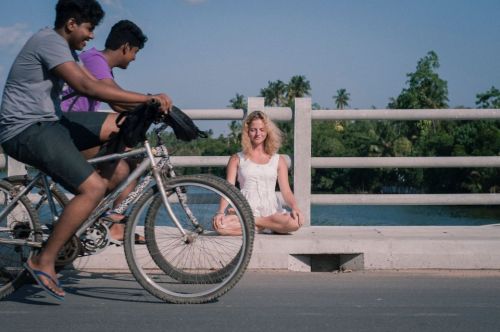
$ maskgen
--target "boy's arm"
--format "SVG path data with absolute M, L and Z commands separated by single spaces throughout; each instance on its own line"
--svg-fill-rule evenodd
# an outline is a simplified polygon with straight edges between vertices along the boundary
M 86 67 L 82 66 L 80 66 L 80 67 L 84 73 L 89 79 L 93 80 L 97 80 L 94 76 Z
M 172 103 L 171 99 L 166 94 L 151 95 L 153 96 L 127 91 L 112 85 L 94 79 L 90 79 L 86 73 L 74 62 L 65 62 L 53 68 L 52 70 L 54 74 L 66 82 L 72 88 L 79 93 L 90 97 L 99 100 L 113 104 L 128 105 L 131 107 L 134 105 L 147 102 L 154 98 L 160 102 L 161 106 L 161 110 L 166 111 L 170 110 Z
M 109 105 L 114 111 L 119 112 L 128 111 L 132 109 L 138 105 L 138 103 L 134 104 L 113 103 L 108 103 Z M 104 84 L 109 85 L 118 89 L 123 90 L 115 81 L 114 79 L 102 79 L 99 81 Z

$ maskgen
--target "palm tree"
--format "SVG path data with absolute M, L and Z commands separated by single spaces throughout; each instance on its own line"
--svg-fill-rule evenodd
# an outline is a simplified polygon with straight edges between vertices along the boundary
M 228 106 L 234 109 L 243 109 L 245 112 L 247 109 L 247 103 L 244 95 L 236 93 L 236 96 L 229 101 L 230 104 Z
M 242 126 L 241 121 L 232 120 L 229 125 L 230 133 L 228 136 L 228 145 L 233 144 L 237 145 L 240 139 Z M 228 106 L 234 109 L 242 109 L 246 114 L 247 108 L 247 103 L 244 95 L 236 93 L 236 96 L 229 101 L 231 103 Z
M 265 98 L 265 104 L 269 106 L 283 106 L 286 99 L 285 97 L 287 89 L 287 85 L 280 80 L 278 80 L 273 82 L 269 81 L 268 86 L 260 91 L 260 96 Z
M 337 109 L 343 109 L 347 106 L 349 106 L 350 93 L 347 93 L 346 89 L 342 88 L 342 89 L 337 90 L 337 95 L 332 97 L 334 98 Z
M 311 90 L 310 83 L 305 76 L 301 75 L 294 75 L 290 80 L 287 86 L 287 91 L 286 93 L 287 97 L 288 105 L 292 106 L 295 98 L 300 98 L 305 96 L 309 96 Z

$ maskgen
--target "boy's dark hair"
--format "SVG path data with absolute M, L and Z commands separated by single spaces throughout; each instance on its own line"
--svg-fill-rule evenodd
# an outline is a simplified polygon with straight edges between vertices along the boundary
M 74 18 L 77 24 L 90 23 L 95 27 L 101 22 L 105 14 L 99 3 L 95 0 L 59 0 L 56 6 L 56 17 L 54 25 L 56 29 L 63 27 L 70 18 Z
M 126 43 L 133 47 L 137 47 L 140 49 L 142 49 L 148 38 L 144 35 L 141 29 L 134 23 L 128 20 L 121 20 L 112 27 L 110 32 L 106 40 L 105 45 L 105 49 L 116 50 Z

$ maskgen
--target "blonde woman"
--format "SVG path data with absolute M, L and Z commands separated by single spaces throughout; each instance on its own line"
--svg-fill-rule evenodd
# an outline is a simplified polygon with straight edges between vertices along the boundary
M 288 233 L 298 230 L 303 224 L 303 216 L 297 204 L 288 180 L 288 169 L 285 159 L 277 153 L 281 145 L 282 133 L 264 112 L 256 111 L 251 113 L 245 118 L 242 130 L 242 152 L 232 155 L 227 166 L 227 180 L 233 184 L 239 182 L 241 191 L 248 201 L 252 209 L 257 230 L 261 232 Z M 241 235 L 241 228 L 237 219 L 231 215 L 231 211 L 226 211 L 227 203 L 222 201 L 218 212 L 214 217 L 213 222 L 215 230 L 222 235 Z M 276 182 L 278 182 L 281 193 L 291 212 L 284 210 L 275 192 Z

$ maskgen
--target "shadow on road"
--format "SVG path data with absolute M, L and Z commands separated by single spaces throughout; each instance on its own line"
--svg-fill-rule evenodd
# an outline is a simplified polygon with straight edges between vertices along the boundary
M 152 296 L 139 285 L 135 280 L 132 275 L 126 274 L 104 273 L 95 273 L 81 272 L 73 270 L 64 270 L 60 276 L 60 280 L 67 297 L 72 295 L 77 296 L 103 300 L 144 303 L 164 303 Z M 50 297 L 32 280 L 2 300 L 34 305 L 56 305 L 60 302 L 46 302 Z

